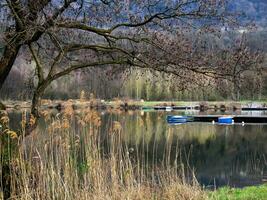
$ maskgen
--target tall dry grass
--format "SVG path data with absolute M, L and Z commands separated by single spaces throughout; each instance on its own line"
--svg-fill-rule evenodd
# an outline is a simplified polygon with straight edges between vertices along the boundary
M 11 174 L 11 199 L 35 200 L 70 199 L 175 199 L 187 200 L 192 199 L 206 199 L 205 193 L 198 185 L 196 181 L 188 182 L 184 176 L 182 165 L 168 163 L 168 154 L 164 164 L 151 164 L 147 159 L 142 156 L 142 151 L 135 151 L 126 144 L 122 139 L 122 135 L 124 131 L 120 123 L 116 121 L 113 122 L 109 130 L 104 136 L 100 134 L 101 119 L 97 112 L 87 109 L 82 111 L 74 112 L 71 103 L 65 105 L 65 109 L 63 113 L 51 117 L 47 111 L 43 113 L 46 128 L 42 131 L 37 129 L 30 137 L 23 138 L 23 133 L 20 137 L 17 154 L 13 156 L 10 162 Z

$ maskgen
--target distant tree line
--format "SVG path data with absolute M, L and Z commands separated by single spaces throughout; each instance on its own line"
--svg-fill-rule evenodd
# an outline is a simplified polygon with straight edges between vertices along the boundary
M 125 98 L 151 100 L 218 100 L 265 99 L 267 96 L 267 90 L 266 61 L 265 56 L 267 49 L 266 31 L 254 31 L 245 34 L 230 32 L 221 34 L 222 40 L 210 35 L 201 36 L 201 38 L 195 37 L 194 45 L 195 51 L 218 51 L 216 57 L 221 57 L 222 60 L 230 60 L 219 67 L 224 71 L 238 69 L 240 73 L 235 81 L 229 79 L 208 77 L 202 74 L 195 74 L 189 71 L 187 76 L 195 76 L 194 79 L 180 79 L 172 74 L 158 72 L 148 69 L 140 69 L 130 68 L 120 73 L 115 73 L 110 69 L 98 67 L 77 71 L 52 83 L 44 94 L 44 98 L 57 99 L 61 99 L 78 98 L 82 89 L 88 93 L 93 93 L 97 98 L 106 99 L 111 99 L 116 97 Z M 15 99 L 22 100 L 31 99 L 34 91 L 34 83 L 36 80 L 32 78 L 34 73 L 34 61 L 25 58 L 28 51 L 22 51 L 20 56 L 10 74 L 2 89 L 1 99 Z M 260 52 L 260 61 L 255 63 L 255 59 L 247 52 Z M 234 63 L 234 55 L 238 61 L 238 55 L 245 53 L 243 63 Z M 242 39 L 244 44 L 241 47 Z M 249 64 L 249 66 L 244 65 Z

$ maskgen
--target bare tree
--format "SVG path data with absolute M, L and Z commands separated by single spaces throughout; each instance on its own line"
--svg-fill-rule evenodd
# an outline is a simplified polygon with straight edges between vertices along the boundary
M 148 0 L 144 1 L 93 1 L 73 0 L 56 1 L 46 0 L 25 1 L 17 0 L 5 0 L 1 5 L 1 9 L 6 9 L 8 21 L 7 26 L 3 32 L 5 41 L 3 54 L 0 61 L 0 89 L 11 69 L 21 47 L 38 41 L 44 35 L 48 35 L 61 50 L 61 44 L 59 44 L 55 35 L 54 30 L 64 29 L 81 30 L 86 34 L 95 34 L 106 39 L 106 43 L 114 46 L 114 42 L 126 39 L 132 42 L 136 42 L 135 38 L 122 34 L 121 30 L 125 31 L 135 29 L 144 33 L 146 28 L 154 26 L 163 26 L 161 21 L 173 19 L 178 20 L 201 18 L 214 18 L 219 19 L 217 11 L 223 5 L 224 1 L 220 0 L 214 1 L 208 0 L 164 1 L 158 1 L 156 2 Z M 108 51 L 115 50 L 109 47 Z M 143 39 L 138 42 L 144 42 Z M 175 24 L 172 21 L 172 26 Z M 101 47 L 101 50 L 106 49 Z M 100 48 L 95 46 L 94 48 Z
M 6 16 L 2 16 L 4 22 L 7 23 L 7 27 L 5 27 L 4 33 L 4 39 L 5 41 L 3 49 L 3 54 L 0 61 L 0 88 L 1 88 L 12 67 L 20 49 L 24 45 L 36 41 L 45 33 L 47 29 L 53 26 L 53 22 L 69 7 L 73 0 L 65 1 L 61 7 L 50 10 L 50 15 L 51 16 L 47 17 L 48 12 L 45 12 L 46 7 L 48 7 L 52 0 L 23 1 L 17 0 L 5 0 L 1 5 L 1 11 L 6 8 Z
M 192 57 L 193 49 L 189 47 L 188 42 L 183 40 L 183 34 L 194 26 L 204 31 L 212 31 L 209 27 L 226 20 L 224 6 L 226 2 L 222 0 L 205 0 L 153 1 L 149 0 L 141 1 L 94 1 L 72 0 L 57 1 L 45 0 L 26 1 L 18 0 L 6 0 L 1 6 L 6 9 L 11 19 L 4 31 L 4 51 L 0 61 L 0 89 L 8 75 L 22 46 L 27 46 L 36 64 L 36 76 L 38 80 L 32 100 L 32 114 L 38 118 L 38 106 L 46 88 L 55 80 L 76 70 L 99 66 L 113 66 L 113 72 L 124 70 L 132 66 L 151 69 L 166 73 L 171 73 L 181 78 L 192 76 L 189 72 L 205 74 L 212 77 L 217 69 L 210 66 L 208 58 L 199 60 L 202 55 Z M 173 34 L 178 34 L 179 42 L 173 43 Z M 175 52 L 172 45 L 180 45 L 175 47 Z
M 247 44 L 246 34 L 244 32 L 243 34 L 239 34 L 230 39 L 231 43 L 230 47 L 224 49 L 220 48 L 220 49 L 217 53 L 219 60 L 218 64 L 220 67 L 221 71 L 227 74 L 229 82 L 233 86 L 227 89 L 231 91 L 233 101 L 234 100 L 240 100 L 242 84 L 249 81 L 248 79 L 252 74 L 253 79 L 257 79 L 262 76 L 263 65 L 262 64 L 264 57 L 263 52 L 255 50 L 254 51 L 249 48 Z

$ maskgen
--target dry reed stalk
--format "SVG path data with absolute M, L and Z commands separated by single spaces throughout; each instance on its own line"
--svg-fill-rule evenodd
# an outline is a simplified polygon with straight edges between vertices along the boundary
M 164 158 L 163 166 L 157 166 L 154 162 L 150 167 L 147 159 L 143 157 L 144 150 L 149 147 L 144 146 L 142 151 L 134 151 L 123 141 L 124 131 L 120 122 L 114 121 L 106 138 L 108 144 L 108 148 L 104 149 L 100 132 L 101 118 L 95 111 L 88 109 L 79 115 L 74 117 L 75 113 L 70 107 L 66 109 L 61 118 L 54 120 L 45 120 L 47 124 L 47 133 L 43 132 L 38 134 L 46 134 L 43 141 L 23 141 L 22 148 L 19 148 L 18 156 L 13 158 L 12 162 L 10 163 L 12 171 L 11 188 L 11 199 L 31 200 L 78 199 L 95 199 L 99 200 L 114 199 L 176 199 L 197 200 L 206 198 L 205 194 L 197 183 L 189 184 L 183 179 L 183 168 L 179 169 L 178 164 L 170 165 L 170 146 L 166 146 L 166 154 Z M 75 125 L 74 120 L 79 118 L 80 122 Z M 172 134 L 170 131 L 167 136 L 171 140 Z M 79 127 L 72 128 L 74 125 Z M 167 145 L 171 145 L 170 141 Z

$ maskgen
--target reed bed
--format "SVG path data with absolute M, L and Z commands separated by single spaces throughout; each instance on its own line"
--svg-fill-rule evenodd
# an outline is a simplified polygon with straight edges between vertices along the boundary
M 124 131 L 119 121 L 112 122 L 108 131 L 104 135 L 100 133 L 101 119 L 98 112 L 88 109 L 81 111 L 74 111 L 70 103 L 65 108 L 63 112 L 52 117 L 49 112 L 45 111 L 42 114 L 45 121 L 45 129 L 41 130 L 37 128 L 31 136 L 23 138 L 23 119 L 22 122 L 22 132 L 15 140 L 19 145 L 15 152 L 11 155 L 9 160 L 10 174 L 10 199 L 34 200 L 75 199 L 145 199 L 179 199 L 184 200 L 207 199 L 205 192 L 199 186 L 195 179 L 188 180 L 185 176 L 183 165 L 169 162 L 168 150 L 162 164 L 151 162 L 144 156 L 142 150 L 134 150 L 125 143 L 122 139 Z M 0 183 L 1 192 L 5 183 Z M 1 166 L 0 168 L 0 175 L 3 171 Z M 4 195 L 0 193 L 0 200 Z

